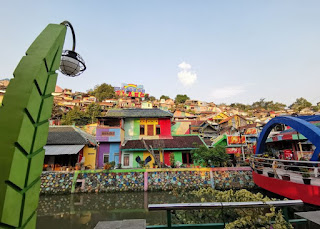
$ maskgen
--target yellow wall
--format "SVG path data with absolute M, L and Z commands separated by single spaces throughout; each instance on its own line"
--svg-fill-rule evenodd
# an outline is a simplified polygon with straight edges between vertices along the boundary
M 3 98 L 3 95 L 0 95 L 0 106 L 1 106 Z
M 143 158 L 144 162 L 145 160 L 149 155 L 152 159 L 147 165 L 148 166 L 151 168 L 153 168 L 153 164 L 155 163 L 153 156 L 148 152 L 144 152 L 143 154 Z
M 156 127 L 158 124 L 158 119 L 150 118 L 152 119 L 140 119 L 140 125 L 145 125 L 145 135 L 143 136 L 148 136 L 148 138 L 153 137 L 149 135 L 148 134 L 148 127 L 146 126 L 150 125 L 153 125 L 153 134 L 155 135 L 152 135 L 156 138 L 160 137 L 157 135 L 156 134 Z
M 84 166 L 85 164 L 85 166 L 89 166 L 90 164 L 91 168 L 91 169 L 95 169 L 96 155 L 96 148 L 90 148 L 86 145 L 83 149 L 83 155 L 85 158 Z

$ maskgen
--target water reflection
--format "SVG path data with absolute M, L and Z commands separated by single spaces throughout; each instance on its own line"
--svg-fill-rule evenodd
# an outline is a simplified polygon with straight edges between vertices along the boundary
M 58 195 L 40 196 L 38 211 L 37 228 L 42 229 L 71 229 L 75 228 L 80 229 L 93 229 L 99 221 L 107 221 L 129 219 L 146 219 L 148 225 L 162 224 L 166 224 L 166 211 L 150 212 L 149 213 L 147 208 L 148 204 L 159 203 L 172 203 L 195 202 L 200 202 L 196 199 L 192 199 L 190 195 L 186 196 L 175 196 L 167 192 L 120 192 L 116 193 L 83 194 L 65 195 Z M 305 205 L 303 206 L 289 209 L 289 214 L 290 218 L 293 218 L 293 212 L 302 211 L 319 210 L 319 207 Z M 261 190 L 256 190 L 272 198 L 283 199 L 283 197 Z
M 118 193 L 81 194 L 67 195 L 59 195 L 41 196 L 39 201 L 37 225 L 37 228 L 44 228 L 48 229 L 59 228 L 63 229 L 68 228 L 92 229 L 100 221 L 106 221 L 128 219 L 146 219 L 148 224 L 166 224 L 166 214 L 164 211 L 154 212 L 148 212 L 147 208 L 148 204 L 155 203 L 168 203 L 191 202 L 189 198 L 178 197 L 174 196 L 168 192 L 152 192 L 148 193 L 144 192 L 120 192 Z

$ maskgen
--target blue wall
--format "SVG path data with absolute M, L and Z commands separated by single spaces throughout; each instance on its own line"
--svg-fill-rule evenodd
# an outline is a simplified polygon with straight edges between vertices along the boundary
M 110 143 L 109 161 L 115 161 L 117 165 L 119 162 L 120 146 L 120 143 Z M 116 154 L 118 155 L 115 155 Z

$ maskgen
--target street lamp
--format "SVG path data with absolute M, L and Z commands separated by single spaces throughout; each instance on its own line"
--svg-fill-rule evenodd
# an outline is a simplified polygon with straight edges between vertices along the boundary
M 245 162 L 245 155 L 243 149 L 242 136 L 244 136 L 244 130 L 239 130 L 240 137 L 241 149 L 241 153 L 243 158 L 243 162 Z
M 73 41 L 73 45 L 72 50 L 64 50 L 61 57 L 60 68 L 61 73 L 68 76 L 73 77 L 78 76 L 87 69 L 84 61 L 82 57 L 77 53 L 75 52 L 76 40 L 74 30 L 70 22 L 66 21 L 64 21 L 60 24 L 67 26 L 65 27 L 70 27 L 72 33 Z

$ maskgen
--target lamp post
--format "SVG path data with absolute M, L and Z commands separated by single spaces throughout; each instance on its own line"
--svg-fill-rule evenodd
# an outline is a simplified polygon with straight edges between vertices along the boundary
M 239 130 L 240 137 L 241 149 L 241 153 L 243 158 L 243 162 L 245 162 L 245 155 L 243 149 L 242 136 L 244 132 L 242 131 L 244 130 Z
M 61 56 L 60 71 L 65 75 L 72 77 L 78 76 L 87 69 L 84 61 L 82 57 L 77 53 L 75 51 L 76 43 L 76 39 L 73 27 L 70 22 L 66 21 L 60 23 L 71 29 L 73 41 L 73 45 L 72 50 L 64 50 Z

